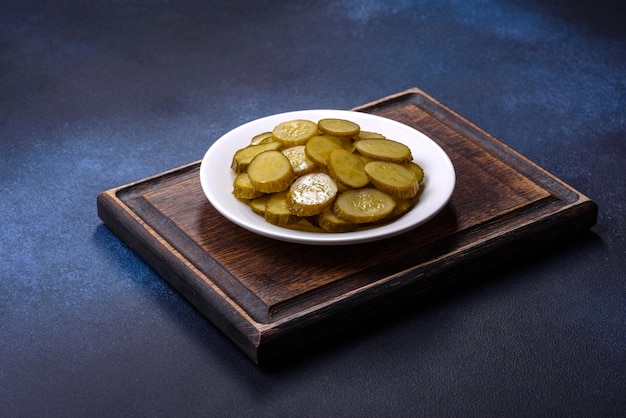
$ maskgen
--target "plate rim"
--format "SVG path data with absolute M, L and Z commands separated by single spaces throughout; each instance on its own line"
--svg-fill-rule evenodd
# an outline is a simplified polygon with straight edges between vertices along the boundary
M 347 245 L 371 242 L 389 238 L 405 233 L 426 223 L 438 214 L 448 203 L 456 186 L 456 174 L 454 166 L 449 156 L 432 138 L 417 129 L 398 121 L 381 116 L 352 110 L 322 109 L 305 109 L 274 114 L 248 121 L 228 131 L 212 143 L 201 160 L 199 174 L 202 189 L 205 196 L 217 212 L 236 225 L 258 235 L 286 242 L 313 245 Z M 256 214 L 260 222 L 247 223 L 227 209 L 224 203 L 213 190 L 214 188 L 207 178 L 213 158 L 230 138 L 254 126 L 273 123 L 273 127 L 282 120 L 299 119 L 311 119 L 311 115 L 315 115 L 318 120 L 324 117 L 339 117 L 348 118 L 356 113 L 359 117 L 382 123 L 386 123 L 415 134 L 419 141 L 426 141 L 435 153 L 440 157 L 448 175 L 447 182 L 443 185 L 448 188 L 442 191 L 445 195 L 441 195 L 439 204 L 431 212 L 414 222 L 408 223 L 400 223 L 396 220 L 388 224 L 373 228 L 358 231 L 338 233 L 302 231 L 281 227 L 268 223 L 261 217 Z M 229 155 L 224 163 L 231 175 L 234 180 L 234 174 L 230 168 L 233 155 Z M 251 211 L 244 202 L 239 202 L 229 190 L 228 195 L 232 198 L 232 202 L 236 202 Z M 245 146 L 245 142 L 237 142 L 239 147 Z M 428 182 L 428 171 L 426 179 Z

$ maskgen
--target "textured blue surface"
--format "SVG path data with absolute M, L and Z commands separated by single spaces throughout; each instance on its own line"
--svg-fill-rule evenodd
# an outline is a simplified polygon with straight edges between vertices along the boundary
M 620 416 L 626 408 L 626 261 L 625 214 L 626 15 L 619 1 L 405 0 L 379 1 L 125 1 L 111 2 L 6 0 L 0 3 L 0 373 L 0 416 L 189 416 L 208 413 L 243 416 L 538 416 Z M 557 243 L 551 250 L 490 273 L 488 279 L 401 315 L 279 370 L 260 370 L 136 257 L 97 217 L 94 200 L 99 192 L 200 159 L 213 140 L 240 123 L 273 113 L 310 108 L 349 108 L 417 86 L 596 201 L 600 208 L 598 223 L 591 231 Z

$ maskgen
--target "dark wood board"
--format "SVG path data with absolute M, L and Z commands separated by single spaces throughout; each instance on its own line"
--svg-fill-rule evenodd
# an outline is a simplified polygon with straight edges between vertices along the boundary
M 165 280 L 193 304 L 256 363 L 275 361 L 304 341 L 313 341 L 326 324 L 363 320 L 385 304 L 404 303 L 414 295 L 433 291 L 460 276 L 451 274 L 470 261 L 529 239 L 590 228 L 596 223 L 597 207 L 591 200 L 418 89 L 414 88 L 353 109 L 397 120 L 424 132 L 449 154 L 457 174 L 457 183 L 449 204 L 430 222 L 400 236 L 372 243 L 343 246 L 313 246 L 281 242 L 253 234 L 231 223 L 214 210 L 203 194 L 198 175 L 200 161 L 101 193 L 97 199 L 98 214 L 105 223 Z

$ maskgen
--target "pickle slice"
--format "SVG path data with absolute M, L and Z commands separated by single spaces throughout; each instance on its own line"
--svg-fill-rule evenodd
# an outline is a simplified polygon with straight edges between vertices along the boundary
M 305 152 L 305 145 L 299 145 L 284 149 L 281 151 L 289 160 L 296 176 L 300 176 L 312 172 L 316 167 L 314 162 L 310 159 L 308 157 Z
M 249 205 L 252 211 L 258 215 L 262 216 L 263 217 L 265 216 L 265 212 L 266 204 L 269 199 L 272 195 L 266 194 L 254 199 L 253 199 L 249 201 Z
M 412 159 L 412 155 L 409 147 L 399 142 L 388 139 L 363 139 L 361 140 L 355 141 L 354 146 L 358 152 L 366 156 L 374 159 L 399 163 L 409 163 Z
M 332 136 L 343 137 L 352 137 L 360 133 L 360 126 L 354 122 L 347 120 L 343 119 L 331 118 L 326 118 L 318 121 L 318 126 L 320 131 L 324 133 Z
M 394 199 L 389 195 L 375 188 L 369 187 L 368 188 L 354 189 L 349 190 L 339 195 L 336 199 L 333 206 L 333 213 L 340 218 L 351 223 L 361 224 L 379 221 L 389 215 L 395 207 L 396 203 Z
M 364 170 L 364 162 L 360 157 L 344 149 L 336 149 L 331 151 L 328 158 L 328 166 L 329 174 L 340 183 L 350 188 L 358 188 L 366 186 L 370 181 Z
M 318 133 L 318 128 L 317 124 L 309 120 L 299 119 L 281 122 L 273 128 L 272 134 L 275 139 L 283 144 L 284 147 L 288 147 L 305 144 L 310 138 Z
M 317 220 L 319 227 L 326 231 L 336 233 L 341 232 L 345 232 L 354 231 L 358 226 L 358 224 L 348 222 L 343 219 L 336 216 L 330 207 L 325 209 L 318 215 Z
M 250 145 L 238 150 L 234 155 L 231 164 L 231 169 L 237 173 L 246 171 L 248 166 L 254 157 L 263 152 L 271 150 L 278 150 L 282 145 L 278 142 L 271 142 L 262 144 Z
M 272 132 L 265 132 L 254 136 L 251 140 L 250 144 L 252 145 L 256 145 L 264 143 L 273 142 L 276 140 L 273 137 Z
M 233 189 L 233 195 L 239 199 L 253 199 L 259 197 L 263 194 L 255 189 L 249 177 L 248 173 L 244 172 L 238 174 L 234 180 Z
M 264 193 L 272 193 L 282 191 L 288 188 L 295 178 L 295 174 L 287 157 L 279 151 L 272 150 L 264 152 L 256 156 L 250 163 L 247 171 L 252 184 L 257 191 Z
M 354 140 L 373 139 L 386 139 L 386 137 L 378 132 L 364 131 L 361 130 L 357 135 L 353 137 Z
M 406 163 L 405 166 L 409 168 L 415 175 L 417 180 L 420 185 L 423 181 L 424 177 L 424 171 L 422 167 L 418 164 L 413 161 L 412 162 Z
M 305 144 L 305 152 L 308 157 L 317 164 L 323 166 L 327 166 L 329 153 L 336 149 L 346 149 L 349 145 L 344 141 L 339 138 L 326 135 L 315 135 Z
M 288 225 L 287 228 L 293 230 L 319 233 L 324 231 L 312 222 L 309 220 L 313 218 L 302 218 L 297 223 Z
M 266 203 L 264 217 L 267 222 L 279 226 L 288 226 L 297 223 L 300 219 L 299 217 L 292 213 L 287 204 L 287 190 L 275 193 L 270 196 Z
M 384 222 L 389 222 L 398 218 L 406 213 L 415 206 L 418 200 L 417 196 L 412 198 L 402 199 L 396 199 L 396 205 L 394 209 L 388 216 L 383 219 Z
M 373 185 L 380 190 L 398 198 L 410 198 L 415 196 L 419 190 L 419 184 L 414 173 L 408 168 L 402 165 L 385 161 L 370 161 L 364 165 L 364 170 Z
M 306 217 L 316 215 L 322 212 L 325 208 L 330 206 L 334 200 L 337 194 L 337 186 L 335 182 L 329 175 L 322 173 L 312 173 L 297 178 L 291 185 L 287 194 L 287 205 L 292 213 L 301 217 Z

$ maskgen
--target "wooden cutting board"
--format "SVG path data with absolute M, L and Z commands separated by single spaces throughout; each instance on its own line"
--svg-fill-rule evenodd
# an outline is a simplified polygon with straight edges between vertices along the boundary
M 461 277 L 455 271 L 484 255 L 507 248 L 524 241 L 593 227 L 597 217 L 597 207 L 594 202 L 418 89 L 414 88 L 353 109 L 396 120 L 424 132 L 446 151 L 454 164 L 457 175 L 455 191 L 447 207 L 430 222 L 401 236 L 372 243 L 344 246 L 312 246 L 282 242 L 259 236 L 240 228 L 220 215 L 205 198 L 199 182 L 199 161 L 100 194 L 97 199 L 98 216 L 150 266 L 212 322 L 257 364 L 280 361 L 281 355 L 321 336 L 329 326 L 347 326 L 354 321 L 363 321 L 389 304 L 403 304 L 416 295 L 435 290 Z

